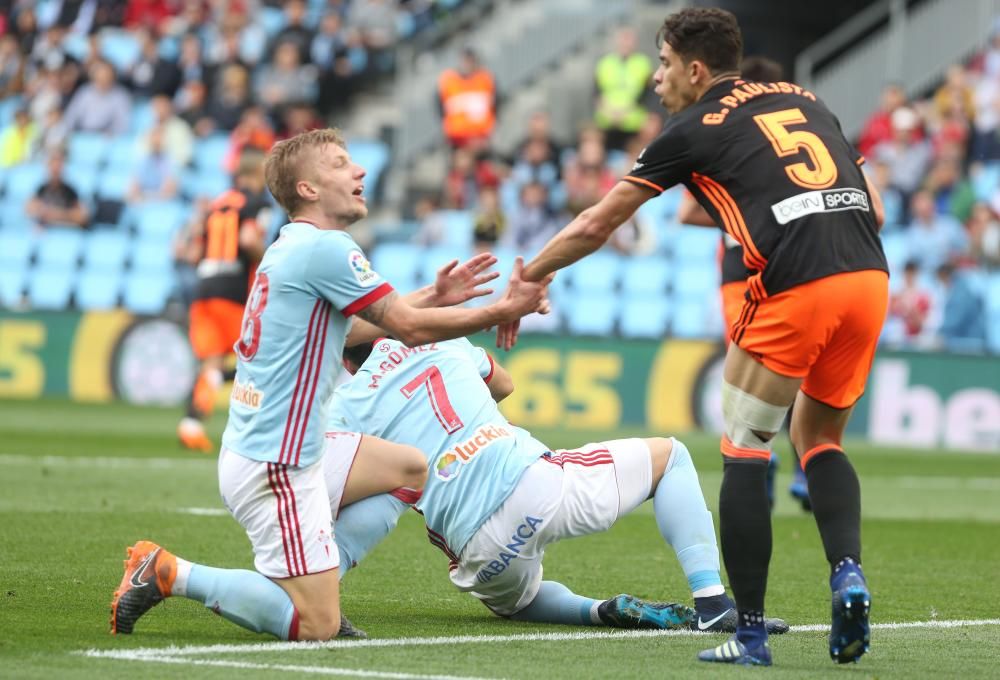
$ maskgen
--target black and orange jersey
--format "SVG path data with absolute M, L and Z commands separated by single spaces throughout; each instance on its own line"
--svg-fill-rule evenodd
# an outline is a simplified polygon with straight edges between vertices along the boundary
M 221 298 L 244 304 L 247 298 L 249 277 L 255 263 L 244 249 L 239 246 L 240 230 L 249 223 L 258 228 L 263 228 L 261 213 L 271 207 L 265 194 L 252 194 L 233 189 L 224 193 L 213 201 L 205 221 L 201 237 L 202 255 L 196 268 L 198 279 L 195 299 Z
M 835 116 L 811 92 L 788 82 L 767 83 L 728 79 L 710 88 L 699 101 L 670 118 L 659 135 L 640 155 L 625 180 L 660 192 L 682 182 L 719 225 L 742 246 L 744 267 L 749 270 L 748 298 L 760 299 L 802 283 L 838 273 L 870 269 L 888 270 L 861 165 L 864 159 L 847 141 Z
M 754 272 L 749 270 L 743 260 L 743 250 L 739 243 L 727 233 L 723 233 L 720 243 L 720 253 L 719 257 L 721 278 L 722 285 L 737 282 L 745 282 Z

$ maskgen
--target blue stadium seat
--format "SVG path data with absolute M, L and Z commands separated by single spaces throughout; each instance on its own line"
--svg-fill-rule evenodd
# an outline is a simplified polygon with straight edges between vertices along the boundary
M 473 242 L 474 216 L 470 211 L 456 210 L 445 210 L 437 212 L 443 222 L 444 228 L 443 244 L 459 248 L 471 248 Z
M 25 213 L 25 200 L 6 200 L 0 204 L 0 228 L 11 230 L 18 230 L 23 231 L 30 230 L 35 222 Z
M 125 135 L 114 138 L 107 151 L 107 170 L 110 172 L 129 172 L 134 169 L 137 164 L 140 157 L 138 141 L 135 136 L 128 135 Z
M 0 306 L 11 307 L 18 306 L 21 302 L 27 275 L 27 267 L 14 267 L 6 265 L 0 266 Z
M 95 196 L 108 200 L 124 201 L 128 189 L 133 179 L 131 172 L 127 169 L 114 169 L 109 166 L 101 175 L 95 189 Z
M 151 239 L 138 241 L 131 252 L 131 271 L 144 273 L 152 275 L 171 276 L 174 269 L 173 255 L 170 241 Z
M 37 266 L 46 269 L 76 269 L 82 250 L 84 238 L 83 233 L 80 229 L 67 227 L 66 228 L 48 227 L 43 232 L 38 242 L 37 259 Z
M 472 256 L 471 248 L 441 246 L 424 249 L 421 254 L 418 269 L 418 285 L 426 285 L 434 282 L 438 269 L 453 259 L 458 259 L 460 264 Z
M 75 299 L 77 307 L 84 310 L 107 309 L 114 308 L 117 304 L 123 280 L 122 274 L 117 270 L 88 269 L 81 272 L 76 288 Z
M 987 347 L 989 351 L 996 354 L 1000 354 L 1000 309 L 994 309 L 987 312 L 987 321 L 986 325 L 987 339 Z
M 68 147 L 68 163 L 75 166 L 92 169 L 96 168 L 105 160 L 111 145 L 109 138 L 105 135 L 97 133 L 76 132 L 69 136 Z
M 997 187 L 1000 186 L 1000 162 L 993 161 L 984 164 L 977 172 L 970 175 L 970 177 L 977 200 L 989 202 Z
M 622 334 L 628 337 L 661 338 L 665 336 L 670 318 L 670 305 L 665 295 L 643 295 L 635 297 L 629 296 L 625 298 L 621 314 L 620 326 Z
M 78 194 L 80 198 L 83 202 L 88 203 L 92 198 L 98 185 L 98 175 L 95 167 L 90 167 L 79 165 L 72 163 L 65 168 L 64 173 L 64 179 Z
M 10 96 L 0 100 L 0 127 L 5 127 L 13 121 L 15 112 L 24 104 L 22 96 Z
M 230 142 L 227 134 L 217 133 L 200 140 L 194 147 L 194 156 L 193 161 L 195 166 L 200 169 L 207 169 L 215 171 L 221 171 L 223 161 L 230 147 Z
M 639 294 L 665 294 L 670 275 L 671 268 L 670 263 L 666 258 L 655 256 L 638 258 L 625 258 L 622 280 L 623 291 L 626 295 Z
M 4 172 L 7 176 L 5 195 L 5 201 L 22 203 L 35 193 L 46 179 L 47 171 L 43 163 L 30 163 L 12 167 Z
M 184 171 L 180 178 L 180 189 L 182 194 L 191 198 L 202 197 L 213 199 L 232 187 L 231 177 L 222 170 L 201 169 Z
M 264 6 L 260 9 L 256 15 L 257 20 L 268 34 L 268 36 L 273 36 L 285 26 L 286 20 L 284 13 L 280 8 Z
M 709 316 L 712 312 L 704 303 L 693 300 L 685 300 L 674 303 L 671 326 L 671 333 L 675 336 L 683 338 L 707 338 L 713 335 L 712 328 Z
M 908 239 L 905 232 L 898 232 L 896 233 L 883 233 L 881 236 L 882 246 L 886 256 L 891 272 L 901 272 L 908 256 L 910 248 Z
M 365 186 L 364 197 L 370 198 L 389 159 L 389 152 L 386 146 L 380 142 L 360 140 L 349 143 L 349 152 L 353 161 L 365 169 L 367 174 L 364 182 Z
M 105 28 L 100 34 L 100 50 L 102 57 L 112 64 L 120 74 L 124 72 L 137 61 L 141 53 L 141 46 L 135 33 L 123 30 Z
M 123 303 L 126 308 L 136 314 L 156 315 L 162 312 L 167 302 L 175 284 L 175 276 L 153 275 L 134 271 L 124 280 L 123 293 Z
M 567 322 L 570 333 L 582 335 L 607 336 L 613 333 L 615 323 L 619 310 L 619 297 L 611 292 L 602 293 L 593 291 L 584 293 L 578 293 L 561 297 L 559 302 L 563 315 Z
M 715 229 L 702 228 L 689 226 L 682 226 L 675 234 L 672 240 L 672 250 L 675 266 L 680 266 L 687 264 L 715 263 L 717 259 L 720 241 L 720 232 Z
M 0 269 L 14 269 L 26 267 L 37 244 L 37 238 L 31 230 L 2 230 L 0 234 Z
M 89 233 L 85 239 L 83 256 L 84 268 L 92 270 L 118 271 L 122 269 L 130 251 L 131 241 L 127 234 L 114 230 L 100 230 Z
M 565 272 L 565 277 L 574 291 L 579 292 L 612 292 L 617 286 L 623 270 L 622 257 L 607 250 L 601 250 L 571 265 Z
M 401 291 L 408 292 L 416 287 L 415 281 L 423 251 L 420 247 L 407 243 L 387 243 L 377 246 L 372 253 L 372 266 L 381 276 Z
M 37 267 L 29 273 L 28 288 L 28 296 L 30 304 L 34 309 L 53 310 L 61 310 L 68 307 L 76 273 L 75 269 L 52 269 Z
M 132 111 L 129 123 L 129 131 L 131 135 L 143 134 L 153 127 L 154 123 L 154 114 L 149 100 L 140 98 L 133 99 Z
M 140 237 L 148 237 L 160 240 L 165 240 L 170 238 L 180 229 L 188 215 L 188 205 L 180 201 L 145 202 L 134 206 L 135 226 Z
M 710 261 L 697 265 L 690 265 L 675 261 L 675 267 L 672 272 L 672 289 L 674 297 L 680 300 L 691 300 L 701 302 L 711 295 L 715 295 L 720 280 L 718 267 L 715 262 Z

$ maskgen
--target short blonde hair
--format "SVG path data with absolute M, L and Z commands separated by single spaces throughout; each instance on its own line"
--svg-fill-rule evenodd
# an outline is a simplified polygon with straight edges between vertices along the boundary
M 346 144 L 340 130 L 335 128 L 327 128 L 308 131 L 277 143 L 272 147 L 265 160 L 265 179 L 268 189 L 285 211 L 292 217 L 301 206 L 302 200 L 297 192 L 296 185 L 301 179 L 301 163 L 306 155 L 312 150 L 321 148 L 329 144 L 334 144 L 346 150 Z

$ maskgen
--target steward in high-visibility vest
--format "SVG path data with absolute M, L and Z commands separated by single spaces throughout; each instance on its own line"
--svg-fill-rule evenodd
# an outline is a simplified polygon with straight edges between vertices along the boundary
M 649 85 L 653 70 L 652 62 L 648 56 L 634 51 L 635 45 L 634 32 L 624 28 L 618 35 L 618 49 L 600 59 L 595 70 L 598 102 L 595 113 L 595 123 L 606 132 L 608 147 L 621 148 L 626 138 L 638 132 L 648 113 L 640 102 Z
M 459 69 L 448 69 L 441 74 L 438 81 L 438 93 L 443 122 L 443 131 L 451 146 L 465 146 L 470 140 L 487 138 L 492 134 L 496 121 L 496 86 L 492 75 L 487 69 L 480 65 L 476 56 L 471 50 L 465 49 L 462 54 L 462 61 Z

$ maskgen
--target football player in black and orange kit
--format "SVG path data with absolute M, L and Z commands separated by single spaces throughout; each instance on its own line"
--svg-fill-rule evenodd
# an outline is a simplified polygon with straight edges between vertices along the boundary
M 744 248 L 743 262 L 752 273 L 727 354 L 722 387 L 725 431 L 721 444 L 725 467 L 719 501 L 722 550 L 738 612 L 737 633 L 730 641 L 698 655 L 704 661 L 770 666 L 771 654 L 764 625 L 764 604 L 772 539 L 765 481 L 771 441 L 794 401 L 791 436 L 805 468 L 813 510 L 831 570 L 832 621 L 829 645 L 831 656 L 840 663 L 857 660 L 868 649 L 870 595 L 860 564 L 860 482 L 840 443 L 853 406 L 863 392 L 888 304 L 888 272 L 878 233 L 883 217 L 882 200 L 861 171 L 862 156 L 845 140 L 836 117 L 810 91 L 789 82 L 746 82 L 739 77 L 743 38 L 734 16 L 717 8 L 689 8 L 668 16 L 659 32 L 660 65 L 654 76 L 655 90 L 671 116 L 659 137 L 640 154 L 632 170 L 596 205 L 584 211 L 546 245 L 521 273 L 524 280 L 535 281 L 596 251 L 645 201 L 682 182 L 715 221 Z M 498 346 L 509 347 L 516 341 L 518 324 L 509 322 L 498 329 Z
M 720 291 L 724 324 L 724 340 L 728 348 L 731 332 L 740 314 L 745 298 L 748 278 L 754 274 L 748 270 L 743 260 L 743 249 L 739 242 L 727 233 L 723 232 L 720 239 L 720 252 L 719 257 L 721 281 Z M 741 66 L 741 78 L 749 82 L 781 82 L 784 78 L 782 65 L 765 57 L 751 56 L 743 59 Z M 704 208 L 700 206 L 690 193 L 684 192 L 677 213 L 677 219 L 680 223 L 698 226 L 714 227 L 718 226 Z M 806 477 L 792 445 L 795 458 L 794 476 L 788 492 L 806 511 L 810 510 Z M 767 477 L 767 491 L 769 504 L 772 510 L 774 506 L 774 480 L 779 460 L 772 448 Z M 786 426 L 790 425 L 791 409 L 785 421 Z
M 207 217 L 192 235 L 196 250 L 198 283 L 189 314 L 189 337 L 194 353 L 200 364 L 200 372 L 189 399 L 187 413 L 178 426 L 178 436 L 183 447 L 206 452 L 216 450 L 204 431 L 203 420 L 212 412 L 217 392 L 224 381 L 224 362 L 239 339 L 245 302 L 253 270 L 264 253 L 264 232 L 270 210 L 264 176 L 264 154 L 248 148 L 241 154 L 233 188 L 219 196 L 211 203 Z

